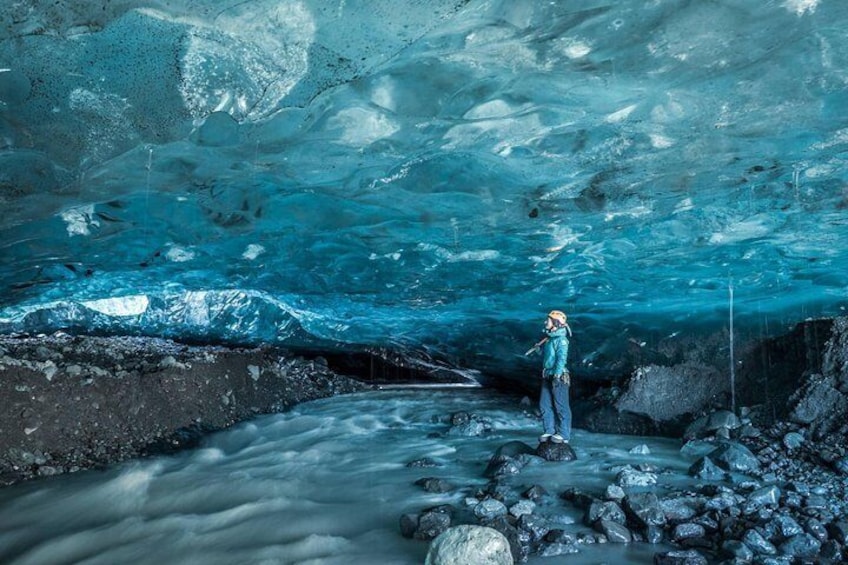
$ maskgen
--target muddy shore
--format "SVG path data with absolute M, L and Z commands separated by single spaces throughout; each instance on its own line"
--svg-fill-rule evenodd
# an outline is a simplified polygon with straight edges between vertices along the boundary
M 0 486 L 32 478 L 99 467 L 146 454 L 168 452 L 193 445 L 202 435 L 257 415 L 282 411 L 300 402 L 367 389 L 369 385 L 331 371 L 322 358 L 304 359 L 273 348 L 232 348 L 217 346 L 190 346 L 159 339 L 135 337 L 93 337 L 59 334 L 34 338 L 0 336 Z

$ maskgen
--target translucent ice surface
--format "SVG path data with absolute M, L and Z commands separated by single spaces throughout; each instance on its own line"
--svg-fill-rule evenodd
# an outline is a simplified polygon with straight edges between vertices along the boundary
M 507 372 L 517 367 L 545 312 L 557 306 L 571 314 L 581 359 L 599 359 L 631 337 L 641 343 L 682 331 L 711 333 L 727 325 L 731 284 L 738 331 L 771 332 L 808 317 L 843 313 L 848 291 L 848 4 L 840 0 L 548 2 L 525 0 L 385 0 L 370 2 L 315 0 L 127 0 L 86 4 L 40 0 L 14 3 L 0 17 L 0 331 L 40 331 L 62 328 L 297 344 L 392 345 L 426 348 L 464 363 Z

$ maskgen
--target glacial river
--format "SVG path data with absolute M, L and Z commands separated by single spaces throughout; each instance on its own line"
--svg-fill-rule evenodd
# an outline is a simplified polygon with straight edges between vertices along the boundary
M 517 399 L 478 389 L 406 389 L 375 391 L 305 403 L 288 412 L 260 417 L 207 437 L 199 448 L 173 455 L 133 461 L 101 471 L 86 471 L 0 489 L 0 563 L 27 564 L 258 564 L 362 565 L 423 563 L 429 543 L 400 536 L 399 516 L 445 502 L 461 506 L 470 489 L 488 483 L 482 474 L 492 453 L 507 441 L 518 440 L 534 445 L 540 429 L 532 408 Z M 554 495 L 571 485 L 598 494 L 615 479 L 617 465 L 650 463 L 662 469 L 657 489 L 688 481 L 684 473 L 693 460 L 680 454 L 679 440 L 595 434 L 576 430 L 572 441 L 578 461 L 532 465 L 508 480 L 517 485 L 541 484 Z M 667 548 L 636 543 L 627 545 L 580 545 L 581 553 L 548 558 L 530 557 L 532 565 L 652 563 L 653 553 Z M 490 420 L 493 430 L 480 438 L 446 435 L 449 415 L 464 410 Z M 581 523 L 582 512 L 554 496 L 549 506 L 536 511 L 560 516 L 568 532 L 590 531 Z M 449 494 L 432 494 L 413 484 L 418 478 L 442 477 L 462 488 Z M 443 465 L 435 468 L 407 468 L 406 462 L 429 456 Z M 633 454 L 631 448 L 647 444 L 650 455 Z

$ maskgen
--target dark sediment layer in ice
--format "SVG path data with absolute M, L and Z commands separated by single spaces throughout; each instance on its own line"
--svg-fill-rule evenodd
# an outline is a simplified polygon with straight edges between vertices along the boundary
M 258 414 L 281 411 L 299 402 L 365 389 L 368 385 L 331 371 L 321 357 L 309 360 L 272 348 L 232 348 L 217 346 L 188 346 L 161 339 L 126 337 L 77 337 L 61 334 L 39 338 L 0 337 L 0 483 L 8 484 L 20 480 L 101 466 L 141 455 L 179 449 L 193 445 L 206 432 L 221 429 Z
M 283 410 L 299 402 L 368 387 L 340 374 L 355 374 L 359 379 L 374 383 L 433 382 L 473 383 L 477 373 L 453 368 L 431 360 L 406 361 L 378 351 L 306 359 L 278 349 L 183 345 L 163 339 L 120 337 L 76 337 L 60 334 L 39 338 L 0 337 L 0 478 L 3 483 L 103 465 L 142 454 L 190 446 L 204 433 L 259 414 Z M 785 426 L 802 429 L 806 439 L 817 442 L 816 452 L 834 466 L 846 457 L 845 439 L 848 428 L 848 318 L 804 322 L 788 334 L 740 347 L 736 384 L 737 403 L 748 420 L 763 429 Z M 726 372 L 710 363 L 709 352 L 718 347 L 717 343 L 704 343 L 683 353 L 669 352 L 667 365 L 656 362 L 638 368 L 628 380 L 587 393 L 576 378 L 574 396 L 575 427 L 598 432 L 679 437 L 693 422 L 714 410 L 730 406 L 731 385 Z

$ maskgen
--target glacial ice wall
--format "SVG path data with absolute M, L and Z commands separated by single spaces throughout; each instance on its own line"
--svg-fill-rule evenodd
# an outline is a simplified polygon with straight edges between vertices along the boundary
M 728 325 L 731 285 L 738 331 L 771 332 L 811 316 L 840 313 L 848 302 L 848 8 L 843 0 L 547 2 L 524 0 L 247 0 L 117 0 L 105 4 L 39 0 L 12 3 L 0 15 L 0 330 L 38 332 L 62 328 L 316 346 L 382 345 L 426 349 L 469 365 L 506 372 L 529 366 L 521 357 L 552 307 L 569 311 L 575 330 L 576 362 L 586 368 L 607 362 L 628 343 L 649 344 L 678 332 L 713 333 Z

